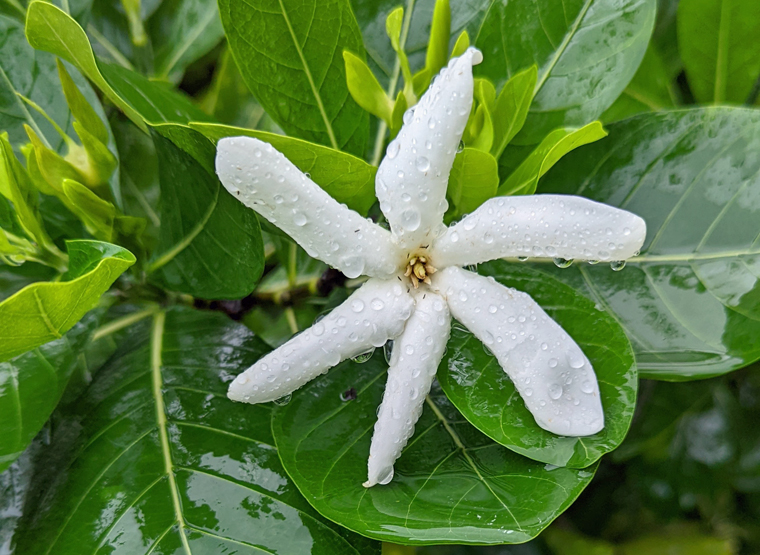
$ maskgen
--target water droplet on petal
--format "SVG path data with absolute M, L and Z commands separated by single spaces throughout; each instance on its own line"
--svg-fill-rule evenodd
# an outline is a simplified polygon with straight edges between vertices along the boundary
M 554 264 L 559 268 L 566 268 L 570 267 L 573 263 L 573 259 L 566 259 L 558 257 L 553 259 Z
M 284 396 L 277 399 L 273 401 L 274 403 L 275 404 L 279 406 L 283 406 L 289 403 L 293 395 L 289 394 L 284 395 Z
M 357 363 L 362 364 L 370 360 L 374 353 L 374 348 L 369 350 L 356 356 L 351 358 L 352 361 Z
M 554 383 L 549 386 L 548 393 L 550 398 L 554 400 L 558 400 L 562 396 L 563 390 L 562 386 L 558 384 Z
M 305 214 L 299 211 L 294 211 L 293 217 L 293 221 L 296 226 L 303 227 L 308 221 L 308 220 Z
M 624 268 L 626 264 L 626 260 L 622 260 L 620 261 L 614 261 L 610 263 L 610 268 L 614 271 L 620 271 Z
M 389 159 L 395 158 L 398 154 L 400 150 L 400 143 L 397 139 L 390 142 L 387 148 L 386 154 Z
M 430 162 L 425 156 L 420 156 L 416 158 L 415 163 L 417 170 L 421 172 L 427 172 L 430 168 Z

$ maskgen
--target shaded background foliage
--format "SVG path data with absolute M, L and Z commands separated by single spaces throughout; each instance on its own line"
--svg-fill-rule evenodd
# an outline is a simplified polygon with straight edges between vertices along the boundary
M 14 248 L 1 244 L 0 301 L 22 302 L 43 287 L 48 301 L 11 320 L 0 307 L 0 549 L 4 553 L 212 553 L 221 552 L 552 555 L 660 553 L 730 554 L 760 551 L 760 341 L 760 111 L 760 8 L 755 0 L 535 0 L 408 0 L 398 13 L 399 0 L 254 0 L 83 0 L 28 3 L 0 0 L 0 131 L 7 132 L 0 154 L 0 226 Z M 475 105 L 449 182 L 450 222 L 497 194 L 565 193 L 582 195 L 641 214 L 650 229 L 643 250 L 623 268 L 561 261 L 498 261 L 477 270 L 529 292 L 583 345 L 602 380 L 608 429 L 586 441 L 552 436 L 537 429 L 489 355 L 456 326 L 438 380 L 392 485 L 365 491 L 360 485 L 386 364 L 381 351 L 344 363 L 282 405 L 240 406 L 226 401 L 226 383 L 240 370 L 344 300 L 357 284 L 309 257 L 287 237 L 228 196 L 213 173 L 214 142 L 241 133 L 270 142 L 338 200 L 375 219 L 374 174 L 385 144 L 450 52 L 468 41 L 484 51 L 484 63 L 476 67 Z M 71 299 L 74 288 L 82 301 L 35 342 L 13 346 L 9 331 L 30 330 Z M 93 163 L 94 177 L 70 155 L 83 150 Z

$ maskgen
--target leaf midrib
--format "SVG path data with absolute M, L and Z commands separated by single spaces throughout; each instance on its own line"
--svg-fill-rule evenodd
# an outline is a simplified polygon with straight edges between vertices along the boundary
M 179 529 L 179 533 L 184 550 L 187 555 L 192 555 L 185 531 L 186 525 L 179 496 L 179 492 L 174 473 L 174 465 L 172 460 L 168 436 L 166 413 L 162 390 L 163 385 L 161 371 L 163 338 L 165 326 L 165 312 L 159 312 L 154 317 L 150 345 L 152 384 L 152 392 L 155 402 L 157 426 L 159 432 L 161 449 L 164 462 L 165 472 L 168 477 L 172 503 Z

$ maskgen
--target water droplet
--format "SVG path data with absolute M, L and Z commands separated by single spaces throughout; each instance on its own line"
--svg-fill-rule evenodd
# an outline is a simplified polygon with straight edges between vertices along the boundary
M 548 362 L 549 367 L 553 368 L 557 367 L 558 363 L 558 360 L 555 358 L 551 358 Z
M 404 173 L 402 170 L 399 170 L 397 173 L 397 175 L 399 179 L 403 179 L 405 174 Z
M 533 389 L 531 388 L 527 388 L 524 392 L 525 396 L 528 397 L 532 396 L 533 392 Z
M 428 121 L 428 126 L 430 129 L 434 129 L 436 125 L 436 122 L 434 117 L 431 117 Z
M 404 350 L 407 355 L 413 355 L 414 353 L 414 347 L 411 345 L 407 345 Z
M 614 271 L 620 271 L 624 268 L 626 264 L 626 260 L 622 260 L 620 261 L 614 261 L 610 263 L 610 268 Z
M 390 364 L 393 348 L 393 344 L 394 344 L 393 340 L 389 340 L 384 344 L 383 349 L 384 357 L 387 364 Z
M 349 401 L 354 400 L 357 398 L 357 393 L 355 389 L 353 388 L 349 388 L 349 389 L 341 393 L 340 396 L 341 401 L 345 402 Z
M 404 228 L 408 231 L 414 231 L 418 229 L 420 225 L 421 221 L 421 216 L 419 211 L 415 209 L 407 209 L 402 212 L 401 217 L 401 222 Z
M 498 308 L 497 306 L 492 304 L 492 305 L 489 306 L 489 313 L 493 314 L 497 312 Z
M 594 386 L 592 382 L 590 380 L 586 380 L 582 382 L 581 387 L 581 391 L 587 394 L 591 394 L 594 390 Z
M 453 230 L 450 234 L 450 240 L 455 243 L 458 242 L 459 238 L 459 236 L 458 232 L 454 231 Z
M 394 475 L 394 469 L 392 465 L 378 473 L 378 478 L 377 482 L 381 485 L 385 485 L 389 483 L 392 479 Z
M 432 142 L 430 140 L 426 140 L 425 145 L 426 149 L 431 150 L 433 145 L 432 146 Z
M 468 297 L 465 291 L 464 290 L 460 290 L 459 295 L 459 300 L 463 302 L 466 302 L 468 298 Z
M 351 307 L 354 312 L 358 313 L 362 312 L 365 306 L 365 304 L 362 300 L 358 299 L 354 299 L 351 303 Z
M 374 348 L 369 350 L 354 357 L 350 357 L 352 361 L 359 364 L 363 364 L 371 359 L 374 353 Z
M 631 229 L 627 227 L 626 226 L 623 230 L 623 235 L 628 236 L 631 234 Z
M 562 396 L 563 390 L 562 386 L 558 384 L 554 383 L 549 386 L 548 393 L 549 397 L 554 400 L 558 400 Z
M 417 170 L 421 172 L 427 172 L 430 168 L 430 162 L 425 156 L 420 156 L 416 158 L 415 163 Z
M 293 217 L 293 221 L 296 226 L 303 227 L 308 221 L 308 220 L 305 214 L 299 211 L 294 211 Z
M 566 259 L 558 257 L 553 259 L 554 264 L 559 268 L 566 268 L 570 267 L 573 263 L 573 259 Z
M 523 262 L 528 260 L 530 258 L 527 256 L 519 256 L 518 259 L 519 261 Z
M 389 159 L 395 158 L 398 154 L 400 150 L 400 143 L 397 139 L 390 142 L 387 148 L 386 154 Z
M 599 263 L 599 260 L 588 260 L 588 264 L 590 265 L 594 265 Z
M 236 378 L 235 382 L 242 385 L 246 384 L 249 380 L 248 381 L 248 377 L 243 374 L 241 374 Z
M 371 302 L 371 308 L 374 310 L 382 310 L 384 307 L 384 302 L 379 298 L 374 298 Z
M 584 366 L 585 362 L 584 358 L 579 352 L 575 351 L 570 351 L 567 355 L 567 362 L 571 368 L 578 369 Z
M 275 405 L 282 406 L 287 405 L 290 401 L 293 395 L 289 393 L 273 401 Z
M 279 195 L 275 195 L 274 198 L 275 203 L 280 204 L 281 204 L 284 202 L 284 198 L 283 196 L 278 194 Z
M 457 153 L 459 153 L 463 151 L 465 147 L 465 144 L 461 139 L 457 147 Z

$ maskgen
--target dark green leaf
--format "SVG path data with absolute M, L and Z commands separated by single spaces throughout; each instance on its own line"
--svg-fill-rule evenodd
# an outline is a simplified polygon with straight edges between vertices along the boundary
M 621 120 L 641 112 L 658 111 L 671 107 L 676 103 L 677 96 L 666 67 L 658 51 L 654 45 L 650 44 L 636 74 L 620 96 L 611 107 L 606 110 L 599 119 L 607 123 Z
M 313 381 L 295 394 L 289 403 L 275 411 L 272 427 L 283 465 L 308 501 L 326 517 L 364 535 L 386 541 L 411 544 L 460 543 L 494 544 L 523 542 L 536 535 L 571 503 L 593 476 L 596 467 L 580 470 L 546 467 L 514 453 L 490 440 L 466 422 L 438 388 L 434 389 L 416 426 L 416 433 L 395 465 L 395 477 L 389 485 L 365 488 L 370 440 L 385 383 L 387 365 L 381 354 L 377 354 L 364 365 L 348 361 L 331 370 L 329 374 Z M 353 387 L 359 395 L 352 401 L 342 401 L 341 394 Z
M 215 143 L 221 138 L 233 136 L 247 136 L 254 137 L 271 144 L 282 153 L 302 171 L 309 174 L 311 178 L 337 200 L 362 214 L 366 214 L 370 207 L 376 201 L 374 192 L 376 168 L 354 156 L 312 143 L 278 134 L 214 124 L 192 123 L 191 127 L 197 130 Z
M 312 553 L 316 555 L 374 555 L 380 553 L 376 543 L 347 532 L 320 517 L 304 500 L 284 472 L 274 449 L 269 424 L 270 405 L 234 404 L 226 398 L 227 381 L 241 369 L 254 362 L 269 349 L 242 326 L 221 315 L 176 308 L 118 333 L 119 349 L 98 374 L 89 390 L 68 410 L 39 466 L 33 485 L 45 493 L 18 526 L 16 553 L 53 553 L 60 555 L 123 550 L 131 554 L 166 553 Z
M 558 127 L 581 126 L 599 117 L 617 98 L 634 75 L 643 56 L 654 24 L 656 0 L 574 0 L 567 2 L 556 0 L 538 0 L 534 2 L 516 2 L 496 0 L 491 6 L 475 42 L 483 52 L 484 62 L 476 68 L 476 74 L 490 79 L 499 87 L 511 76 L 535 64 L 539 67 L 534 99 L 524 127 L 514 140 L 519 144 L 536 144 L 552 130 Z
M 755 0 L 691 0 L 679 3 L 677 24 L 679 48 L 691 89 L 696 100 L 703 103 L 720 102 L 745 103 L 760 74 L 760 43 L 757 39 L 760 34 L 760 4 Z
M 43 1 L 36 0 L 29 5 L 26 27 L 26 33 L 30 44 L 37 49 L 50 52 L 77 66 L 98 88 L 136 124 L 147 131 L 146 123 L 174 122 L 183 123 L 193 120 L 208 121 L 209 117 L 186 98 L 171 89 L 170 85 L 153 81 L 121 66 L 97 62 L 86 34 L 76 21 L 67 14 L 53 5 Z
M 202 298 L 217 299 L 243 298 L 253 290 L 263 270 L 264 263 L 263 246 L 260 229 L 255 213 L 234 198 L 224 189 L 214 173 L 213 162 L 215 155 L 214 145 L 199 133 L 187 127 L 165 124 L 156 128 L 152 133 L 159 164 L 162 213 L 159 240 L 154 256 L 147 269 L 171 289 Z
M 446 216 L 453 220 L 476 209 L 482 203 L 495 195 L 499 184 L 498 165 L 495 158 L 486 152 L 476 149 L 467 147 L 456 155 L 449 178 L 447 193 L 447 197 L 451 199 L 452 209 Z
M 543 180 L 540 192 L 577 194 L 634 212 L 645 219 L 649 230 L 641 255 L 629 260 L 623 272 L 612 272 L 608 266 L 577 265 L 556 274 L 614 313 L 630 338 L 642 376 L 676 381 L 726 373 L 760 358 L 760 281 L 760 206 L 757 201 L 760 190 L 760 113 L 751 110 L 718 108 L 643 115 L 609 126 L 610 137 L 570 154 Z
M 594 303 L 566 285 L 541 272 L 501 261 L 479 265 L 479 274 L 491 276 L 504 285 L 529 293 L 568 333 L 577 342 L 591 362 L 599 384 L 605 416 L 605 427 L 600 433 L 587 437 L 564 437 L 553 434 L 539 427 L 510 380 L 497 361 L 472 334 L 457 326 L 453 330 L 447 354 L 442 367 L 447 370 L 439 373 L 440 383 L 447 396 L 471 423 L 491 438 L 517 452 L 536 460 L 560 466 L 584 468 L 618 446 L 626 435 L 634 412 L 637 387 L 637 374 L 632 349 L 624 332 L 611 315 L 595 307 Z
M 107 290 L 120 274 L 135 262 L 134 256 L 128 251 L 115 245 L 93 241 L 68 241 L 69 259 L 69 272 L 63 277 L 70 281 L 33 283 L 0 303 L 0 361 L 7 360 L 45 343 L 62 337 L 82 316 L 96 305 L 101 295 Z
M 88 340 L 98 320 L 95 316 L 87 316 L 64 335 L 55 340 L 0 364 L 0 435 L 4 439 L 0 443 L 0 472 L 6 469 L 27 447 L 48 419 L 58 403 L 72 373 L 79 363 L 79 352 Z
M 219 7 L 230 48 L 244 79 L 258 101 L 281 127 L 289 134 L 359 155 L 363 154 L 368 138 L 368 115 L 354 102 L 348 91 L 342 52 L 345 48 L 363 59 L 364 50 L 359 29 L 347 0 L 311 0 L 307 7 L 299 0 L 281 0 L 277 3 L 260 0 L 244 2 L 220 0 Z

